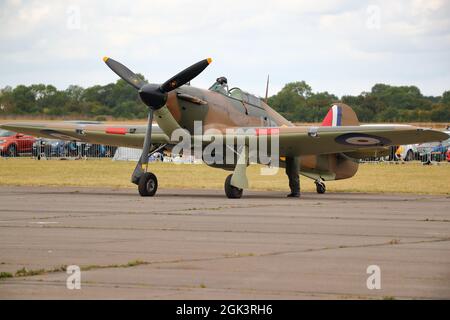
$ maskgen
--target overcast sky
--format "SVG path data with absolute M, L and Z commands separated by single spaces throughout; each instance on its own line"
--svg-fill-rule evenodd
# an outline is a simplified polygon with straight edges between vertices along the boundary
M 270 94 L 276 93 L 287 82 L 304 80 L 311 85 L 314 91 L 328 91 L 338 95 L 355 94 L 370 90 L 373 84 L 381 82 L 396 85 L 416 85 L 427 95 L 441 95 L 443 91 L 450 90 L 450 0 L 381 1 L 335 0 L 313 1 L 232 1 L 173 1 L 169 0 L 95 1 L 38 1 L 0 0 L 0 86 L 39 83 L 53 84 L 62 89 L 71 84 L 86 86 L 116 81 L 117 77 L 102 63 L 102 57 L 106 55 L 120 61 L 136 72 L 143 73 L 151 82 L 162 82 L 185 67 L 206 57 L 213 57 L 213 63 L 191 83 L 196 86 L 207 87 L 220 75 L 228 76 L 229 84 L 259 95 L 264 95 L 266 77 L 269 73 L 271 78 Z

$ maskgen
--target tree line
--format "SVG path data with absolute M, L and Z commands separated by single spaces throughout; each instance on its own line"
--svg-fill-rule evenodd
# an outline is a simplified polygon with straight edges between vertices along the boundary
M 288 119 L 295 122 L 319 122 L 323 119 L 331 105 L 336 102 L 342 102 L 352 106 L 361 122 L 450 122 L 450 91 L 446 91 L 440 96 L 424 96 L 416 86 L 393 86 L 385 84 L 377 84 L 373 86 L 370 92 L 363 92 L 357 96 L 345 95 L 340 98 L 329 92 L 313 92 L 311 87 L 304 81 L 287 83 L 282 90 L 268 99 L 268 104 Z M 8 86 L 0 90 L 0 117 L 16 115 L 72 118 L 88 118 L 96 120 L 104 120 L 109 118 L 124 119 L 141 119 L 146 118 L 147 112 L 146 108 L 139 99 L 135 89 L 122 80 L 104 85 L 96 85 L 86 88 L 75 85 L 70 86 L 64 90 L 58 90 L 54 85 L 35 84 L 27 86 L 19 85 L 13 88 Z
M 318 122 L 322 120 L 334 102 L 344 102 L 353 108 L 361 122 L 450 122 L 450 91 L 445 91 L 442 96 L 424 96 L 416 86 L 393 86 L 385 84 L 375 84 L 369 92 L 363 92 L 357 96 L 345 95 L 339 99 L 336 95 L 326 92 L 318 92 L 314 93 L 309 85 L 303 81 L 286 84 L 282 90 L 268 99 L 268 103 L 284 116 L 292 121 L 313 122 Z

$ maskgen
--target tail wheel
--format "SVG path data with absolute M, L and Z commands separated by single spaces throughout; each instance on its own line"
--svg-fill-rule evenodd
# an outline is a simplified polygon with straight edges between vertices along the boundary
M 158 181 L 156 177 L 153 173 L 149 172 L 145 172 L 139 179 L 138 190 L 140 195 L 143 196 L 154 196 L 157 190 L 158 186 Z
M 326 191 L 326 186 L 324 182 L 320 181 L 316 181 L 315 180 L 316 188 L 317 193 L 322 194 L 324 194 Z
M 229 198 L 236 199 L 241 198 L 244 190 L 231 185 L 231 181 L 232 175 L 230 175 L 226 178 L 224 187 L 226 196 Z
M 16 157 L 17 155 L 17 149 L 16 145 L 13 144 L 8 147 L 7 152 L 8 156 L 12 157 Z

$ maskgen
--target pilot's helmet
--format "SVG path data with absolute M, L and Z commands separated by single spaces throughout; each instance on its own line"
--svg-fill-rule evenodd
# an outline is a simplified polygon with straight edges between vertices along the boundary
M 227 84 L 227 78 L 222 76 L 222 77 L 217 78 L 216 81 L 218 83 L 222 85 Z

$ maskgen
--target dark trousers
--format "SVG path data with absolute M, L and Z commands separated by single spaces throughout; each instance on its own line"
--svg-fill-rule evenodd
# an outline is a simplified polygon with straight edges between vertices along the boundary
M 286 174 L 288 177 L 289 181 L 289 185 L 291 192 L 292 193 L 296 194 L 300 193 L 300 189 L 299 170 L 300 170 L 299 159 L 298 157 L 286 157 Z

